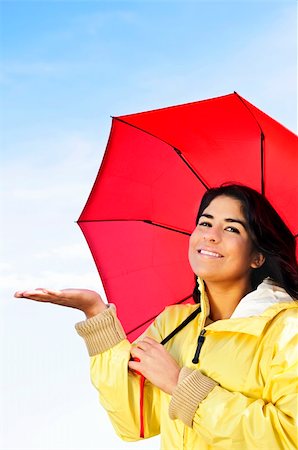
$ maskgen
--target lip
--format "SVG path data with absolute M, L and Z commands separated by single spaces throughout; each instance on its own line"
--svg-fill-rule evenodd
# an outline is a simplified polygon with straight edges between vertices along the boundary
M 199 254 L 200 255 L 204 257 L 215 258 L 223 258 L 223 255 L 217 252 L 213 249 L 205 248 L 199 248 L 197 251 Z

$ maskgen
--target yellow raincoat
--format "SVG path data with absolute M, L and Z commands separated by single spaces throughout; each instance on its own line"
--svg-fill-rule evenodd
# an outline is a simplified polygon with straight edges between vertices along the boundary
M 180 420 L 171 420 L 168 413 L 171 396 L 161 391 L 149 382 L 145 382 L 144 415 L 145 438 L 161 433 L 161 450 L 216 450 L 297 450 L 297 390 L 298 379 L 297 356 L 298 304 L 281 289 L 266 280 L 256 290 L 242 299 L 230 319 L 217 321 L 205 327 L 205 340 L 201 350 L 198 364 L 193 364 L 192 360 L 196 349 L 198 336 L 209 313 L 208 301 L 203 291 L 201 303 L 202 312 L 189 324 L 166 344 L 166 348 L 182 367 L 198 370 L 218 383 L 198 406 L 193 417 L 191 427 L 187 426 Z M 123 340 L 109 349 L 91 357 L 91 379 L 99 394 L 100 402 L 107 411 L 117 433 L 124 441 L 140 440 L 139 376 L 127 370 L 131 345 L 128 340 Z M 168 307 L 144 333 L 160 341 L 184 320 L 198 305 L 181 305 Z

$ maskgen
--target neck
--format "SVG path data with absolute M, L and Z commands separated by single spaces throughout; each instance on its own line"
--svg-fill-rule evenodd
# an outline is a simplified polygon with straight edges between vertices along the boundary
M 206 290 L 210 306 L 210 319 L 214 321 L 226 319 L 230 318 L 232 314 L 242 298 L 251 291 L 251 286 L 245 283 L 234 284 L 230 286 L 221 284 L 219 285 L 215 283 L 205 282 Z

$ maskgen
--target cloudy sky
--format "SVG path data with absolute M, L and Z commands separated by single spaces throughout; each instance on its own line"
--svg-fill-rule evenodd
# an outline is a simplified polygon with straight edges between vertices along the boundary
M 1 366 L 0 445 L 3 450 L 75 450 L 158 449 L 158 438 L 140 443 L 123 443 L 115 436 L 104 411 L 98 404 L 96 392 L 89 382 L 89 361 L 83 342 L 74 332 L 74 323 L 83 319 L 82 314 L 75 311 L 13 298 L 14 290 L 43 286 L 51 288 L 78 286 L 102 291 L 99 278 L 86 243 L 76 223 L 98 171 L 108 136 L 112 116 L 194 101 L 235 91 L 295 132 L 296 128 L 297 91 L 296 0 L 230 1 L 99 1 L 27 1 L 1 0 L 1 262 L 0 306 L 1 334 Z

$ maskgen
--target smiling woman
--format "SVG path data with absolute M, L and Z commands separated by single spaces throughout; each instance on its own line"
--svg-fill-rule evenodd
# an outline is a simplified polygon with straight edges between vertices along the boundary
M 72 289 L 53 291 L 43 289 L 16 292 L 16 296 L 68 306 L 82 310 L 88 319 L 76 325 L 77 331 L 85 340 L 91 359 L 91 379 L 100 396 L 100 401 L 108 413 L 118 435 L 129 442 L 161 433 L 161 449 L 166 450 L 194 449 L 209 450 L 213 449 L 250 450 L 259 448 L 296 450 L 297 440 L 297 353 L 295 349 L 298 325 L 297 282 L 298 276 L 294 237 L 265 197 L 249 187 L 238 185 L 225 185 L 207 191 L 202 199 L 197 218 L 197 225 L 190 238 L 189 249 L 189 260 L 196 279 L 194 299 L 197 304 L 177 305 L 166 308 L 138 341 L 131 345 L 127 339 L 112 305 L 106 305 L 95 291 Z
M 260 252 L 255 251 L 243 213 L 240 200 L 222 195 L 212 200 L 200 217 L 197 226 L 191 236 L 189 248 L 189 259 L 193 272 L 204 280 L 207 290 L 209 301 L 211 305 L 212 317 L 215 320 L 229 318 L 242 297 L 252 290 L 250 279 L 250 271 L 261 266 L 265 259 Z M 212 304 L 217 298 L 221 298 L 218 305 Z M 223 297 L 232 299 L 228 302 L 222 302 Z M 214 287 L 217 293 L 214 299 L 213 293 Z M 223 291 L 220 296 L 218 291 L 219 288 Z M 219 311 L 215 316 L 215 309 Z
M 255 261 L 252 261 L 253 265 L 248 270 L 250 277 L 251 289 L 256 289 L 259 284 L 267 277 L 272 278 L 279 285 L 286 289 L 289 295 L 295 298 L 297 297 L 297 264 L 295 250 L 296 245 L 295 238 L 284 222 L 265 197 L 253 189 L 240 185 L 226 184 L 221 187 L 208 190 L 203 197 L 199 209 L 196 222 L 198 226 L 208 214 L 208 209 L 212 207 L 213 201 L 219 202 L 225 198 L 232 209 L 230 217 L 228 217 L 228 210 L 224 211 L 223 206 L 220 212 L 224 221 L 233 225 L 229 230 L 226 226 L 226 231 L 238 234 L 243 238 L 246 234 L 251 243 L 252 256 L 256 257 Z M 212 226 L 212 219 L 209 215 L 209 223 L 203 224 L 206 226 Z

